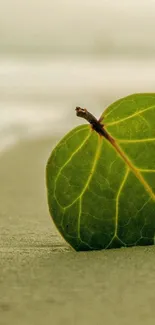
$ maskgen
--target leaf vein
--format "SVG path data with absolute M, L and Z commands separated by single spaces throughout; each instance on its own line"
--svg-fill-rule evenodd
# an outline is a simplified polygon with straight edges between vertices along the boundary
M 117 236 L 118 225 L 119 209 L 119 202 L 120 196 L 126 181 L 129 173 L 129 169 L 127 166 L 127 169 L 123 179 L 120 185 L 116 198 L 116 209 L 115 224 L 115 231 L 114 236 Z
M 56 185 L 59 177 L 65 167 L 72 159 L 75 155 L 84 145 L 88 140 L 91 134 L 91 129 L 90 131 L 84 140 L 80 145 L 73 153 L 61 168 L 60 168 L 58 173 L 55 179 L 54 195 L 56 198 Z
M 140 172 L 153 173 L 155 172 L 155 169 L 147 169 L 137 168 Z
M 144 113 L 147 111 L 155 108 L 155 105 L 153 105 L 151 106 L 146 108 L 134 113 L 134 114 L 128 116 L 122 119 L 120 119 L 116 121 L 109 123 L 106 124 L 106 127 L 115 125 L 123 122 L 129 119 L 134 118 L 134 117 Z
M 151 142 L 155 141 L 155 138 L 146 138 L 144 139 L 123 139 L 125 140 L 121 139 L 115 139 L 120 143 L 140 143 L 147 142 Z
M 86 183 L 79 197 L 78 196 L 79 202 L 79 207 L 78 224 L 78 234 L 79 238 L 81 238 L 80 235 L 81 216 L 82 212 L 82 198 L 88 187 L 90 183 L 96 169 L 97 163 L 98 162 L 101 151 L 102 146 L 103 142 L 103 139 L 99 137 L 98 138 L 98 142 L 99 140 L 98 144 L 94 159 L 94 160 L 90 174 Z

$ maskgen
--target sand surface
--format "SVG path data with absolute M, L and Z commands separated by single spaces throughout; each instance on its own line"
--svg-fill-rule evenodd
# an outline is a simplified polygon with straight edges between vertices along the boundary
M 112 325 L 140 324 L 150 325 L 155 323 L 155 247 L 139 247 L 128 249 L 109 250 L 105 251 L 76 253 L 67 245 L 58 233 L 49 216 L 46 199 L 45 178 L 45 165 L 53 144 L 51 139 L 37 141 L 23 142 L 4 154 L 0 158 L 0 325 L 40 325 L 44 324 L 61 325 L 98 325 L 103 324 Z

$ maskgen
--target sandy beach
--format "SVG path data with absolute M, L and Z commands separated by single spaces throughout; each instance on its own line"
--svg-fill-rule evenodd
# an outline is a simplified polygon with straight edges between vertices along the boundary
M 46 199 L 45 176 L 45 165 L 53 145 L 52 138 L 42 140 L 24 141 L 4 154 L 0 159 L 0 184 L 1 188 L 0 205 L 0 295 L 0 324 L 33 325 L 51 324 L 62 325 L 112 324 L 142 324 L 149 325 L 154 324 L 155 314 L 154 304 L 155 268 L 154 260 L 155 252 L 155 247 L 139 247 L 128 249 L 123 249 L 76 253 L 64 241 L 58 233 L 49 216 Z

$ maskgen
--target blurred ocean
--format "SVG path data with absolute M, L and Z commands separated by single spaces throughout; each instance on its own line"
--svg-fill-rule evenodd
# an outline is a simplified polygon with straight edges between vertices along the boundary
M 76 117 L 74 109 L 78 105 L 87 108 L 99 117 L 106 106 L 116 99 L 129 94 L 139 92 L 155 92 L 155 45 L 154 38 L 155 22 L 154 18 L 155 6 L 155 1 L 149 0 L 119 0 L 115 1 L 99 0 L 79 0 L 71 1 L 53 0 L 35 1 L 6 0 L 0 4 L 0 19 L 1 25 L 0 36 L 0 153 L 21 140 L 29 137 L 60 136 L 73 127 L 84 122 Z
M 20 59 L 0 58 L 0 148 L 1 152 L 11 146 L 25 138 L 31 137 L 54 136 L 61 136 L 67 131 L 73 127 L 84 122 L 76 118 L 75 111 L 75 106 L 80 105 L 87 108 L 99 117 L 106 106 L 120 97 L 137 92 L 154 92 L 155 88 L 155 61 L 142 60 L 108 59 L 83 58 L 79 59 L 70 57 L 65 59 L 52 59 L 47 58 L 39 59 Z

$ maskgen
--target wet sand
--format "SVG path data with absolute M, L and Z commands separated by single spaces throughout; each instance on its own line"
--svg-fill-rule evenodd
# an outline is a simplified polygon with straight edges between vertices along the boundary
M 139 247 L 128 249 L 122 249 L 92 252 L 85 252 L 79 253 L 75 252 L 66 244 L 57 231 L 50 218 L 46 200 L 45 177 L 45 164 L 52 147 L 52 139 L 47 139 L 38 141 L 23 142 L 4 154 L 0 158 L 0 325 L 16 324 L 23 325 L 40 325 L 45 324 L 63 325 L 112 324 L 133 325 L 142 324 L 149 325 L 154 324 L 155 316 L 155 247 Z

